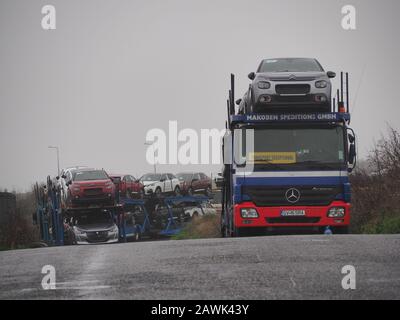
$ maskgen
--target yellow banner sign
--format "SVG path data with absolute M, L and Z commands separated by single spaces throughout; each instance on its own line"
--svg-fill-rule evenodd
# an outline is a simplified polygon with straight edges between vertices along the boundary
M 250 152 L 248 162 L 256 164 L 263 164 L 267 163 L 280 164 L 289 164 L 296 163 L 296 153 L 294 152 Z

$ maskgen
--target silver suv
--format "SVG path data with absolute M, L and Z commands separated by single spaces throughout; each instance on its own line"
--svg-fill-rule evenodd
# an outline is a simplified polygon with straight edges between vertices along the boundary
M 331 112 L 331 83 L 330 78 L 334 78 L 337 75 L 331 71 L 325 72 L 321 65 L 316 59 L 310 58 L 277 58 L 275 59 L 266 59 L 261 62 L 256 73 L 252 72 L 248 76 L 252 82 L 249 87 L 243 98 L 236 102 L 239 106 L 239 113 L 250 113 L 278 111 L 281 112 L 297 110 L 302 111 Z

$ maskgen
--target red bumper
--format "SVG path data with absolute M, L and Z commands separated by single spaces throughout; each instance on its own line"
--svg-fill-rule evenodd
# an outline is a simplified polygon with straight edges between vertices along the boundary
M 350 222 L 350 204 L 342 201 L 334 201 L 328 206 L 299 206 L 277 207 L 257 207 L 251 202 L 245 202 L 234 206 L 234 223 L 235 227 L 269 227 L 273 228 L 278 227 L 314 227 L 333 226 L 331 227 L 349 226 Z M 335 218 L 328 217 L 328 210 L 333 207 L 341 207 L 345 208 L 345 217 Z M 259 217 L 257 218 L 242 218 L 241 213 L 241 208 L 253 208 L 257 210 Z M 281 212 L 285 210 L 305 210 L 305 216 L 298 216 L 294 217 L 290 216 L 282 216 Z

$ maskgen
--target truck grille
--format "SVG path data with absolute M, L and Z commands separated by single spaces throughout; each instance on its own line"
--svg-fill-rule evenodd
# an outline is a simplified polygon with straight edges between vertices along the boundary
M 306 94 L 310 92 L 310 85 L 308 84 L 280 84 L 275 86 L 276 93 L 281 94 Z
M 275 217 L 271 218 L 266 218 L 267 223 L 273 224 L 277 224 L 296 223 L 317 223 L 321 220 L 320 219 L 319 217 Z
M 255 205 L 263 207 L 264 206 L 325 206 L 330 204 L 342 190 L 342 186 L 294 186 L 300 193 L 300 199 L 295 203 L 290 203 L 286 198 L 286 191 L 292 187 L 288 186 L 276 187 L 262 186 L 243 186 L 243 194 L 248 195 L 255 204 Z

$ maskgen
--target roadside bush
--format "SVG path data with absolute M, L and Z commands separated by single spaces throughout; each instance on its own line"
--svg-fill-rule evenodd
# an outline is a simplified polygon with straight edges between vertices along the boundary
M 359 233 L 400 233 L 399 223 L 400 219 L 400 210 L 398 206 L 400 198 L 400 134 L 392 128 L 388 127 L 388 134 L 377 142 L 368 157 L 366 165 L 362 168 L 357 169 L 351 177 L 353 199 L 352 220 L 352 231 Z
M 37 242 L 39 239 L 37 228 L 32 224 L 32 214 L 35 210 L 35 200 L 33 192 L 16 194 L 16 212 L 10 216 L 4 224 L 0 226 L 0 250 L 12 249 L 16 249 L 30 247 L 33 242 Z
M 189 239 L 212 238 L 216 238 L 220 237 L 220 215 L 218 214 L 213 215 L 209 214 L 209 215 L 202 216 L 194 219 L 178 234 L 171 238 L 176 240 Z

